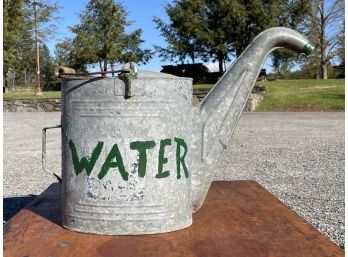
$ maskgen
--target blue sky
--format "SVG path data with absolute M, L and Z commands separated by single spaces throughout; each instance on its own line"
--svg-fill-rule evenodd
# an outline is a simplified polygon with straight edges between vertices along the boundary
M 146 1 L 136 0 L 115 0 L 124 6 L 128 13 L 128 20 L 133 21 L 132 25 L 127 28 L 128 33 L 129 32 L 139 28 L 143 29 L 142 38 L 145 41 L 142 46 L 144 48 L 150 48 L 154 45 L 166 46 L 164 39 L 156 28 L 152 20 L 155 15 L 166 22 L 169 20 L 164 9 L 164 5 L 172 2 L 169 0 L 150 0 Z M 66 37 L 71 37 L 73 36 L 68 27 L 79 23 L 79 19 L 78 15 L 84 8 L 88 0 L 79 1 L 69 0 L 58 0 L 57 2 L 60 7 L 60 10 L 58 15 L 60 18 L 56 24 L 58 28 L 56 32 L 55 39 L 48 42 L 46 42 L 52 54 L 54 53 L 55 44 Z M 161 61 L 158 57 L 154 56 L 147 64 L 139 67 L 140 69 L 145 70 L 160 71 L 162 65 L 173 64 L 167 61 L 165 62 Z M 272 70 L 270 58 L 268 58 L 264 66 L 267 70 L 267 72 L 271 72 Z
M 166 3 L 170 3 L 173 1 L 157 0 L 146 1 L 136 0 L 116 0 L 124 6 L 128 13 L 128 20 L 133 22 L 126 30 L 130 32 L 136 29 L 141 28 L 143 32 L 141 38 L 145 41 L 142 46 L 144 48 L 152 49 L 153 45 L 159 45 L 165 47 L 166 43 L 164 39 L 156 28 L 155 24 L 152 20 L 154 16 L 159 17 L 167 23 L 170 22 L 165 11 L 164 6 Z M 66 37 L 73 37 L 73 34 L 69 30 L 69 26 L 79 24 L 79 19 L 78 15 L 84 8 L 88 0 L 81 1 L 65 0 L 58 0 L 57 2 L 60 7 L 58 15 L 60 19 L 56 23 L 58 28 L 54 39 L 47 42 L 47 45 L 50 50 L 52 55 L 54 54 L 55 44 Z M 162 65 L 175 64 L 168 61 L 163 61 L 155 55 L 147 64 L 138 67 L 143 70 L 160 71 Z M 215 68 L 217 69 L 219 65 L 215 64 Z M 266 65 L 268 71 L 271 67 Z
M 171 1 L 155 0 L 148 1 L 130 0 L 117 1 L 122 4 L 126 9 L 128 13 L 128 20 L 133 21 L 133 22 L 127 29 L 129 32 L 139 28 L 143 29 L 142 38 L 145 41 L 142 46 L 144 48 L 152 48 L 153 44 L 164 46 L 166 45 L 164 39 L 160 36 L 158 31 L 155 27 L 155 25 L 152 21 L 152 17 L 156 16 L 166 21 L 168 21 L 164 8 L 165 3 Z M 58 29 L 54 40 L 50 40 L 47 44 L 52 54 L 54 53 L 55 44 L 60 40 L 66 37 L 70 37 L 74 36 L 69 31 L 68 27 L 79 23 L 79 19 L 78 15 L 84 8 L 88 0 L 81 1 L 65 0 L 58 0 L 57 2 L 60 7 L 60 11 L 58 15 L 60 18 L 57 22 Z M 158 58 L 156 57 L 151 59 L 149 63 L 140 67 L 141 69 L 148 70 L 158 71 L 161 69 L 161 65 L 169 64 L 171 63 L 164 63 Z

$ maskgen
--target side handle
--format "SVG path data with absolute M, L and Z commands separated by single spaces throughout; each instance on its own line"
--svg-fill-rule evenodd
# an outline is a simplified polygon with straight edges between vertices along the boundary
M 46 168 L 46 130 L 56 128 L 61 128 L 61 125 L 55 125 L 57 126 L 45 127 L 42 130 L 42 165 L 43 171 L 49 174 L 50 175 L 55 177 L 61 184 L 62 180 L 57 174 L 49 172 Z

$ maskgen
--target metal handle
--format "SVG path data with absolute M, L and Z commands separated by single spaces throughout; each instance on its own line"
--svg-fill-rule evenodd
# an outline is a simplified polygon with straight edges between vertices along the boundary
M 61 128 L 61 125 L 55 125 L 57 126 L 45 127 L 42 130 L 42 167 L 44 172 L 49 173 L 47 174 L 54 176 L 61 184 L 62 180 L 57 174 L 53 173 L 50 172 L 46 170 L 46 130 L 56 128 Z

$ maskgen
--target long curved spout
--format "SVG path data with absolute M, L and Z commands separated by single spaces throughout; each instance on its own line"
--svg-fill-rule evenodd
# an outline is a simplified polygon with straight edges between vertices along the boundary
M 309 55 L 314 48 L 304 36 L 293 30 L 281 27 L 276 27 L 267 30 L 259 34 L 226 72 L 209 93 L 198 107 L 194 110 L 195 114 L 193 123 L 194 125 L 194 131 L 192 140 L 193 156 L 193 164 L 191 170 L 191 182 L 193 205 L 193 209 L 197 210 L 201 205 L 204 200 L 214 175 L 214 167 L 221 157 L 234 131 L 238 121 L 260 71 L 269 53 L 275 49 L 283 47 L 293 51 L 299 54 L 303 53 Z

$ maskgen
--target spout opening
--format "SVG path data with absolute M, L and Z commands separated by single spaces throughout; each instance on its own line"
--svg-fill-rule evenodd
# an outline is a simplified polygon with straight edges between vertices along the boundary
M 313 44 L 309 43 L 307 43 L 304 47 L 303 52 L 304 50 L 304 52 L 307 56 L 311 54 L 315 48 L 315 46 Z

